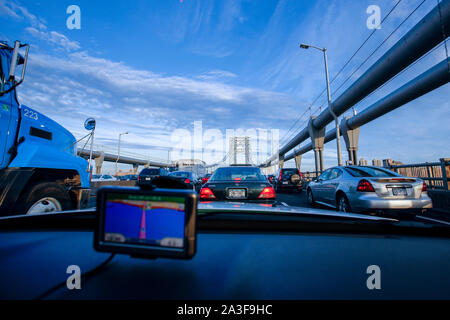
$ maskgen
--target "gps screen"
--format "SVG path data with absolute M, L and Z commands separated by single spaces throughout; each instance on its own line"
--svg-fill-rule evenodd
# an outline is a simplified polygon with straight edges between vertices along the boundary
M 168 248 L 178 248 L 182 249 L 184 245 L 185 211 L 185 198 L 181 197 L 148 195 L 110 193 L 106 195 L 104 229 L 104 242 L 110 242 L 124 244 L 161 247 Z

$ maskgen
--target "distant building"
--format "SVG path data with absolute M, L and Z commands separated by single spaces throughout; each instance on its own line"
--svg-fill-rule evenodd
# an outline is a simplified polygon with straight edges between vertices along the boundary
M 402 165 L 403 163 L 399 161 L 397 161 L 390 159 L 383 159 L 383 167 L 388 167 L 392 165 Z
M 196 159 L 182 159 L 174 162 L 175 166 L 176 167 L 178 171 L 188 171 L 193 172 L 200 176 L 202 176 L 205 174 L 206 170 L 205 168 L 206 164 L 204 161 Z
M 362 158 L 360 158 L 359 163 L 360 166 L 366 166 L 368 165 L 368 161 L 366 159 Z

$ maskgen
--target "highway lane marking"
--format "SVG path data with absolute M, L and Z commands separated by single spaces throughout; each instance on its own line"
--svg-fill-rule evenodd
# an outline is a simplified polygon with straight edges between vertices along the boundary
M 447 222 L 440 220 L 426 217 L 420 216 L 416 216 L 416 217 L 421 219 L 428 220 L 435 222 L 441 223 L 443 224 L 450 225 L 450 223 L 448 222 Z
M 282 205 L 290 207 L 289 206 L 289 205 L 284 202 L 281 202 Z

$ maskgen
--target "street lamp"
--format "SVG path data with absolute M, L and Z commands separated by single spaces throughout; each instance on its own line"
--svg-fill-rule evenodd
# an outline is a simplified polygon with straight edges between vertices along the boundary
M 340 140 L 340 131 L 338 118 L 334 112 L 331 105 L 331 95 L 330 90 L 329 75 L 328 71 L 327 54 L 326 55 L 327 50 L 326 48 L 322 48 L 311 45 L 305 44 L 300 44 L 300 48 L 304 49 L 313 48 L 314 48 L 323 52 L 324 56 L 325 72 L 326 78 L 327 94 L 328 104 L 328 108 L 333 117 L 335 121 L 336 131 L 337 150 L 338 160 L 338 165 L 342 167 L 342 158 Z
M 115 164 L 115 175 L 117 175 L 117 168 L 118 162 L 120 155 L 120 148 L 121 136 L 124 135 L 128 134 L 130 132 L 126 131 L 128 132 L 121 133 L 119 134 L 118 141 L 118 153 L 117 158 Z

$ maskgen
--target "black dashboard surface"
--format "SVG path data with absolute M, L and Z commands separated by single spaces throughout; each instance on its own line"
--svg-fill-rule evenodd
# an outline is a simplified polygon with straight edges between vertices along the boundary
M 147 260 L 118 255 L 99 273 L 81 284 L 81 290 L 68 290 L 65 286 L 48 297 L 50 299 L 450 299 L 450 239 L 406 236 L 393 236 L 277 233 L 198 233 L 197 254 L 191 261 L 165 259 Z M 66 270 L 69 265 L 78 265 L 84 273 L 102 263 L 110 254 L 94 252 L 92 232 L 17 232 L 0 232 L 0 299 L 32 299 L 68 278 Z M 369 290 L 365 284 L 370 275 L 366 272 L 369 265 L 378 265 L 381 271 L 381 290 Z

